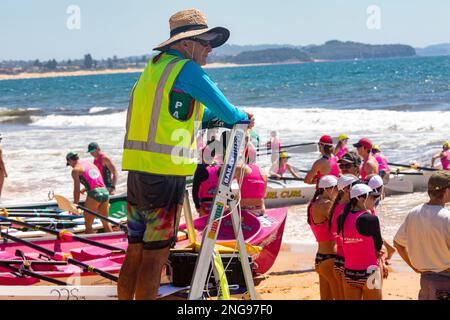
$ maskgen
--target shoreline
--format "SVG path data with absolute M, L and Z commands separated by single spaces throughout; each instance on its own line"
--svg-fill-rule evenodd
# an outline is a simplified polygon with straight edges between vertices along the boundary
M 142 72 L 144 68 L 127 68 L 125 69 L 115 69 L 93 70 L 62 71 L 42 72 L 29 72 L 14 74 L 0 74 L 0 81 L 5 80 L 15 80 L 30 79 L 51 78 L 77 76 L 105 75 L 114 74 L 137 73 Z M 275 65 L 298 64 L 302 64 L 307 62 L 284 62 L 282 63 L 263 63 L 247 64 L 225 63 L 209 63 L 202 68 L 207 69 L 232 68 L 243 67 L 247 67 L 268 66 Z M 322 62 L 326 61 L 318 60 L 310 62 Z

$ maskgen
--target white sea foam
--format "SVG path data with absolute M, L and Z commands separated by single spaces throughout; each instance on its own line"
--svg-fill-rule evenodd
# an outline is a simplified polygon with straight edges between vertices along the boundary
M 90 107 L 89 113 L 92 114 L 93 114 L 105 111 L 111 109 L 107 107 L 92 107 L 91 109 Z
M 102 128 L 111 127 L 123 127 L 125 123 L 126 111 L 121 112 L 102 115 L 88 115 L 74 116 L 54 115 L 54 114 L 42 117 L 32 117 L 33 123 L 30 125 L 41 127 L 66 128 L 85 127 L 98 127 Z

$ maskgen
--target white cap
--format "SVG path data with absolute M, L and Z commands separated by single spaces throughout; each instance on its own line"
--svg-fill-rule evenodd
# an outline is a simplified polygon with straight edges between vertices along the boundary
M 384 185 L 382 178 L 378 175 L 374 175 L 369 179 L 368 183 L 367 183 L 370 188 L 375 189 L 376 189 Z
M 373 189 L 367 185 L 365 184 L 361 184 L 361 183 L 359 184 L 355 184 L 351 189 L 350 194 L 350 198 L 352 199 L 358 197 L 362 195 L 368 194 L 372 192 L 373 194 Z
M 337 184 L 338 179 L 333 175 L 327 175 L 322 177 L 321 177 L 318 184 L 318 188 L 320 189 L 324 188 L 328 188 L 336 186 Z
M 338 190 L 342 190 L 346 187 L 358 180 L 359 179 L 355 176 L 351 174 L 345 174 L 340 176 L 337 183 L 338 189 Z

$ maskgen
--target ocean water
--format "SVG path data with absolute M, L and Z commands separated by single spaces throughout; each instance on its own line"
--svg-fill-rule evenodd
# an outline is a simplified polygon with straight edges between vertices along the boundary
M 368 137 L 381 146 L 384 154 L 393 162 L 407 163 L 413 159 L 429 166 L 431 156 L 439 150 L 443 141 L 450 139 L 450 57 L 417 58 L 329 62 L 266 66 L 208 69 L 208 73 L 232 103 L 255 114 L 257 131 L 263 142 L 267 141 L 271 130 L 277 130 L 283 144 L 317 141 L 322 134 L 337 136 L 342 133 L 348 134 L 352 144 L 362 137 Z M 139 77 L 138 73 L 0 81 L 0 130 L 4 138 L 1 144 L 9 176 L 6 180 L 1 200 L 3 204 L 46 201 L 50 190 L 71 197 L 72 187 L 70 168 L 65 166 L 65 154 L 70 150 L 78 151 L 82 158 L 91 159 L 86 150 L 90 141 L 97 141 L 105 152 L 110 153 L 120 169 L 127 103 L 132 86 Z M 423 192 L 387 198 L 383 210 L 385 231 L 391 236 L 408 210 L 427 198 Z M 304 220 L 305 206 L 297 206 L 290 210 L 285 238 L 292 240 L 312 241 Z M 308 169 L 319 153 L 294 155 L 290 160 L 297 168 Z M 126 173 L 121 171 L 117 192 L 125 191 Z M 269 165 L 267 157 L 260 157 L 259 162 L 265 166 Z

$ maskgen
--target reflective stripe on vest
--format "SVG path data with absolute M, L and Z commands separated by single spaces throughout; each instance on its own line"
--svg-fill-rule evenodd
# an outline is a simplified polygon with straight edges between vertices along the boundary
M 193 113 L 196 116 L 186 120 L 178 120 L 169 113 L 169 96 L 176 78 L 188 59 L 181 59 L 175 56 L 163 54 L 157 62 L 150 61 L 133 89 L 128 107 L 126 131 L 122 164 L 123 170 L 129 170 L 168 175 L 192 175 L 196 169 L 197 161 L 195 155 L 196 147 L 195 134 L 199 127 L 203 114 L 203 105 L 195 100 Z

